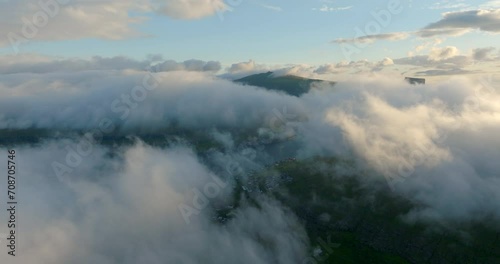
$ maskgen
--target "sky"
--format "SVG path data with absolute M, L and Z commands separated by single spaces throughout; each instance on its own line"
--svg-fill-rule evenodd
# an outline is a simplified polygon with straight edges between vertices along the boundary
M 422 1 L 400 0 L 374 1 L 339 0 L 271 0 L 156 0 L 122 1 L 44 0 L 39 2 L 31 0 L 2 0 L 0 4 L 0 33 L 0 56 L 7 56 L 27 54 L 62 59 L 72 58 L 89 59 L 96 56 L 111 58 L 119 56 L 137 60 L 143 60 L 153 55 L 164 60 L 184 61 L 192 59 L 221 62 L 223 73 L 231 65 L 242 62 L 252 62 L 272 68 L 294 65 L 327 66 L 332 69 L 350 62 L 369 62 L 369 70 L 379 71 L 388 66 L 401 73 L 412 70 L 413 75 L 446 75 L 496 71 L 498 65 L 500 37 L 500 1 Z M 419 56 L 426 56 L 423 63 Z

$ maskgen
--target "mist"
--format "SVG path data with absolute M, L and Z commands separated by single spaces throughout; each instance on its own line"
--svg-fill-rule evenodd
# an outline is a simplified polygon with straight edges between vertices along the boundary
M 336 156 L 354 160 L 365 174 L 359 177 L 361 181 L 377 190 L 374 180 L 385 183 L 392 192 L 418 205 L 400 217 L 409 224 L 418 222 L 432 224 L 471 223 L 500 218 L 500 166 L 497 161 L 500 156 L 500 94 L 493 79 L 457 77 L 427 85 L 409 85 L 401 77 L 374 74 L 331 85 L 327 83 L 316 84 L 310 92 L 298 97 L 250 86 L 244 86 L 219 78 L 212 73 L 181 70 L 155 73 L 129 69 L 67 72 L 3 74 L 0 80 L 0 130 L 44 129 L 57 131 L 101 129 L 103 133 L 134 137 L 132 145 L 108 146 L 98 144 L 81 135 L 44 139 L 37 143 L 15 146 L 19 156 L 22 227 L 20 241 L 23 253 L 16 261 L 24 263 L 300 263 L 308 256 L 310 242 L 302 222 L 289 208 L 271 196 L 257 195 L 256 202 L 244 201 L 221 226 L 217 221 L 217 210 L 230 206 L 235 198 L 236 177 L 226 170 L 235 164 L 246 174 L 288 157 L 304 160 L 319 156 Z M 134 136 L 143 133 L 161 133 L 173 125 L 202 133 L 222 146 L 202 154 L 182 137 L 163 147 L 151 146 Z M 71 165 L 67 155 L 83 141 L 87 141 L 89 152 Z M 241 131 L 254 135 L 257 143 L 251 144 L 240 136 Z M 208 185 L 214 192 L 207 200 L 199 198 Z M 282 150 L 268 146 L 275 142 Z M 0 164 L 0 170 L 6 170 L 5 164 Z M 246 175 L 237 180 L 246 181 Z

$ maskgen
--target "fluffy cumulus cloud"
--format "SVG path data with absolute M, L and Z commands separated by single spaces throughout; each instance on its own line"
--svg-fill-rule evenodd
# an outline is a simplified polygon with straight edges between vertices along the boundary
M 491 33 L 496 33 L 500 32 L 500 9 L 496 8 L 489 9 L 481 9 L 461 11 L 456 11 L 443 13 L 442 18 L 436 22 L 430 24 L 416 31 L 400 32 L 394 32 L 371 35 L 366 35 L 353 38 L 340 38 L 332 41 L 332 43 L 339 44 L 355 43 L 362 44 L 371 43 L 382 40 L 397 41 L 406 39 L 413 35 L 422 38 L 432 38 L 438 36 L 459 36 L 465 34 L 474 30 L 478 30 Z
M 346 149 L 352 151 L 380 174 L 385 176 L 396 191 L 425 206 L 411 211 L 404 217 L 409 221 L 424 220 L 443 221 L 450 220 L 469 221 L 485 219 L 491 216 L 498 218 L 500 214 L 497 208 L 500 204 L 500 197 L 496 191 L 500 186 L 499 177 L 493 176 L 500 168 L 491 158 L 498 156 L 498 146 L 500 142 L 494 135 L 496 129 L 500 129 L 499 103 L 500 95 L 493 80 L 487 78 L 476 82 L 463 78 L 458 78 L 442 84 L 423 86 L 414 86 L 389 78 L 372 77 L 366 81 L 337 84 L 335 93 L 320 91 L 305 96 L 304 100 L 315 101 L 314 96 L 323 97 L 323 107 L 316 118 L 310 118 L 310 127 L 306 129 L 304 139 L 307 143 L 303 153 L 322 152 L 337 152 Z
M 304 77 L 314 77 L 314 70 L 316 67 L 304 64 L 300 65 L 295 65 L 275 70 L 273 73 L 274 76 L 285 76 L 290 75 Z
M 138 70 L 147 69 L 157 56 L 152 56 L 151 59 L 140 61 L 135 60 L 122 56 L 110 57 L 110 58 L 95 56 L 87 60 L 74 58 L 76 59 L 67 58 L 63 59 L 41 56 L 33 54 L 20 54 L 0 57 L 0 73 L 4 74 L 25 73 L 38 73 L 63 72 L 91 70 L 113 70 L 136 69 Z
M 489 60 L 494 59 L 494 58 L 492 53 L 497 49 L 493 47 L 487 47 L 485 48 L 478 48 L 473 50 L 473 54 L 472 56 L 474 60 L 479 61 Z
M 4 46 L 9 45 L 18 46 L 27 41 L 36 40 L 40 41 L 91 38 L 98 38 L 115 40 L 142 35 L 133 29 L 131 25 L 141 23 L 145 18 L 141 16 L 129 16 L 129 11 L 145 12 L 151 10 L 146 0 L 136 1 L 72 1 L 54 0 L 40 1 L 22 0 L 20 1 L 4 1 L 0 3 L 0 22 L 0 31 L 5 33 L 0 41 L 0 45 Z
M 335 73 L 339 72 L 339 68 L 334 64 L 325 64 L 320 66 L 316 69 L 314 71 L 315 73 L 322 74 Z
M 476 73 L 485 73 L 487 67 L 494 67 L 494 65 L 500 58 L 496 52 L 496 48 L 490 47 L 472 49 L 466 53 L 461 52 L 457 47 L 452 46 L 440 47 L 436 45 L 428 49 L 429 43 L 417 47 L 417 50 L 429 49 L 429 53 L 426 55 L 414 55 L 412 54 L 408 57 L 394 59 L 394 64 L 404 66 L 416 66 L 420 68 L 413 68 L 415 74 L 420 75 L 438 76 L 467 74 Z
M 228 9 L 222 0 L 129 0 L 117 1 L 107 0 L 103 1 L 67 0 L 45 0 L 39 1 L 25 0 L 17 1 L 0 1 L 0 32 L 5 32 L 0 40 L 0 46 L 12 46 L 16 54 L 24 43 L 31 41 L 69 40 L 87 38 L 95 38 L 111 40 L 118 40 L 131 37 L 146 36 L 141 32 L 136 30 L 134 26 L 143 22 L 147 19 L 147 15 L 153 12 L 177 19 L 197 19 L 214 15 L 218 12 L 223 12 Z
M 379 64 L 385 66 L 393 65 L 394 63 L 392 59 L 387 57 L 385 58 L 381 61 L 380 60 Z
M 243 62 L 232 64 L 230 68 L 227 70 L 231 73 L 248 72 L 252 71 L 256 69 L 256 65 L 254 60 L 250 60 L 247 62 Z
M 387 57 L 383 59 L 375 64 L 372 70 L 375 71 L 380 71 L 389 66 L 394 65 L 394 61 L 390 58 Z
M 0 84 L 0 90 L 10 95 L 1 99 L 0 128 L 32 127 L 45 128 L 56 127 L 63 128 L 84 129 L 98 125 L 101 120 L 107 118 L 120 125 L 123 130 L 141 127 L 148 129 L 164 128 L 175 122 L 184 127 L 239 126 L 251 126 L 261 123 L 263 114 L 271 112 L 273 108 L 291 105 L 293 98 L 285 97 L 273 93 L 269 94 L 258 88 L 235 85 L 228 81 L 218 79 L 209 73 L 182 71 L 151 73 L 143 71 L 124 70 L 122 71 L 87 71 L 63 73 L 57 72 L 42 75 L 29 73 L 4 75 Z M 20 108 L 21 105 L 31 105 L 31 108 Z M 36 101 L 33 95 L 40 96 Z
M 22 54 L 18 55 L 10 55 L 0 57 L 0 73 L 6 74 L 23 73 L 37 73 L 41 74 L 45 73 L 64 72 L 94 71 L 121 70 L 148 70 L 156 72 L 179 71 L 218 72 L 221 68 L 221 64 L 217 61 L 205 61 L 193 59 L 182 62 L 178 62 L 171 60 L 164 61 L 161 55 L 150 55 L 146 60 L 135 60 L 124 56 L 106 57 L 95 56 L 89 59 L 68 58 L 62 59 L 31 54 Z
M 236 79 L 244 77 L 253 74 L 265 72 L 271 70 L 271 67 L 262 64 L 258 64 L 253 60 L 248 60 L 250 61 L 234 63 L 226 69 L 226 73 L 222 75 L 221 76 L 221 77 L 229 79 Z
M 416 32 L 416 36 L 423 38 L 430 38 L 438 36 L 460 36 L 466 33 L 470 32 L 470 30 L 468 29 L 462 29 L 458 28 L 460 29 L 423 29 Z
M 233 64 L 225 70 L 227 72 L 218 76 L 228 79 L 236 79 L 248 76 L 249 75 L 272 71 L 274 76 L 285 76 L 290 75 L 316 79 L 329 80 L 338 80 L 348 78 L 348 73 L 370 72 L 374 67 L 383 66 L 381 67 L 390 66 L 390 58 L 386 58 L 379 62 L 371 62 L 367 60 L 349 61 L 343 61 L 335 63 L 329 63 L 317 66 L 305 64 L 271 65 L 273 66 L 258 64 L 253 60 Z M 331 77 L 335 74 L 335 78 Z
M 453 46 L 446 46 L 448 47 L 440 48 L 433 48 L 430 53 L 429 55 L 429 59 L 435 61 L 439 61 L 447 59 L 449 59 L 458 55 L 459 53 L 459 49 Z
M 449 57 L 451 58 L 441 60 L 441 61 L 430 59 L 429 55 L 420 55 L 416 56 L 406 57 L 394 59 L 395 64 L 419 66 L 428 68 L 441 66 L 442 67 L 445 65 L 452 65 L 455 67 L 461 67 L 470 64 L 470 60 L 467 56 L 463 56 Z
M 313 74 L 308 75 L 311 77 L 324 78 L 329 76 L 327 75 L 332 75 L 336 76 L 329 79 L 336 80 L 347 80 L 351 78 L 349 75 L 352 74 L 361 74 L 373 72 L 383 71 L 389 69 L 394 63 L 393 59 L 386 57 L 379 61 L 373 62 L 367 60 L 351 61 L 349 62 L 345 61 L 333 64 L 332 63 L 328 64 L 321 65 L 310 70 Z
M 453 36 L 459 36 L 474 30 L 478 30 L 486 32 L 495 33 L 500 32 L 500 10 L 496 9 L 483 9 L 460 11 L 447 12 L 443 14 L 443 17 L 439 21 L 432 23 L 414 33 L 416 35 L 423 38 L 428 38 L 442 35 Z
M 236 79 L 259 73 L 272 71 L 274 76 L 282 76 L 291 75 L 309 78 L 333 80 L 331 75 L 335 75 L 337 80 L 344 78 L 346 78 L 349 72 L 369 72 L 374 67 L 378 66 L 381 63 L 374 63 L 367 60 L 351 61 L 343 61 L 336 63 L 329 63 L 322 65 L 316 66 L 304 64 L 274 65 L 271 66 L 257 63 L 253 60 L 249 60 L 248 62 L 242 62 L 233 64 L 226 69 L 226 73 L 219 75 L 219 77 L 230 79 Z M 388 59 L 384 59 L 384 66 L 389 66 L 386 61 Z
M 159 12 L 173 18 L 180 19 L 197 19 L 216 14 L 218 12 L 223 12 L 229 8 L 226 5 L 223 0 L 155 0 L 154 3 L 158 9 L 158 13 Z
M 443 18 L 440 20 L 425 27 L 424 30 L 458 29 L 477 29 L 488 32 L 496 33 L 500 32 L 500 10 L 496 9 L 497 10 L 479 10 L 461 11 L 444 13 Z

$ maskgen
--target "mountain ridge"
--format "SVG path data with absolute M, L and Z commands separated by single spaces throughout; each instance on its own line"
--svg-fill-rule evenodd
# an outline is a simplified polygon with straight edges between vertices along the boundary
M 313 83 L 327 82 L 334 85 L 336 82 L 330 82 L 323 80 L 306 78 L 298 76 L 293 75 L 273 76 L 274 72 L 269 71 L 264 73 L 253 74 L 239 79 L 234 80 L 234 82 L 246 85 L 250 85 L 260 87 L 269 90 L 279 91 L 284 92 L 290 95 L 299 97 L 304 94 L 309 92 Z

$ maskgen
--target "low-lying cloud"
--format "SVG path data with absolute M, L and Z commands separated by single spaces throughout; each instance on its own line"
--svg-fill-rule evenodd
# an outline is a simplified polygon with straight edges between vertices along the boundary
M 39 147 L 16 147 L 25 177 L 22 184 L 23 200 L 21 237 L 22 251 L 11 263 L 89 263 L 171 263 L 295 263 L 306 256 L 308 241 L 307 235 L 293 214 L 274 200 L 261 197 L 258 208 L 246 203 L 233 212 L 234 217 L 222 226 L 212 220 L 214 212 L 210 206 L 191 216 L 189 224 L 185 222 L 178 208 L 181 204 L 193 204 L 196 199 L 191 190 L 201 189 L 215 177 L 219 177 L 202 164 L 190 149 L 180 146 L 166 150 L 151 148 L 139 142 L 134 146 L 125 149 L 114 158 L 109 157 L 110 150 L 97 145 L 92 155 L 88 157 L 71 173 L 57 178 L 53 172 L 50 164 L 55 160 L 64 159 L 68 142 L 54 142 L 50 141 Z M 231 188 L 229 187 L 210 201 L 210 205 L 231 201 Z M 3 250 L 1 258 L 7 258 Z
M 153 73 L 135 70 L 86 70 L 69 72 L 3 74 L 0 83 L 0 129 L 41 128 L 59 130 L 85 130 L 97 127 L 103 118 L 111 120 L 119 133 L 134 135 L 143 132 L 160 133 L 173 124 L 188 130 L 205 131 L 225 148 L 225 152 L 207 154 L 215 163 L 240 158 L 233 151 L 239 131 L 263 131 L 271 121 L 285 122 L 284 134 L 292 130 L 289 146 L 294 148 L 287 154 L 302 159 L 324 156 L 352 159 L 367 173 L 359 176 L 369 182 L 376 179 L 387 180 L 393 191 L 418 205 L 402 216 L 407 222 L 421 221 L 431 223 L 467 223 L 500 218 L 499 173 L 500 140 L 497 135 L 500 128 L 500 97 L 498 89 L 498 77 L 474 79 L 455 77 L 447 81 L 424 85 L 410 85 L 399 75 L 358 75 L 355 80 L 315 86 L 309 93 L 296 97 L 255 87 L 236 84 L 205 72 L 178 71 Z M 21 239 L 24 251 L 19 263 L 81 263 L 91 261 L 101 263 L 177 263 L 296 263 L 306 257 L 309 243 L 303 227 L 291 211 L 271 197 L 258 196 L 257 204 L 243 202 L 229 221 L 222 225 L 215 222 L 213 206 L 225 206 L 234 199 L 233 179 L 214 170 L 188 146 L 181 144 L 156 149 L 138 141 L 133 146 L 107 147 L 95 145 L 92 154 L 84 158 L 81 164 L 62 177 L 58 177 L 51 165 L 55 161 L 64 163 L 68 148 L 76 143 L 69 139 L 52 139 L 33 146 L 25 145 L 17 147 L 23 172 L 23 230 Z M 228 183 L 206 208 L 191 216 L 187 225 L 178 205 L 193 205 L 193 188 L 203 189 L 214 177 Z M 436 52 L 436 58 L 449 61 L 452 51 Z M 398 61 L 387 58 L 379 63 L 387 66 Z M 337 64 L 323 69 L 342 68 L 348 64 Z M 297 117 L 290 120 L 281 120 L 289 116 Z M 273 158 L 273 152 L 262 154 Z M 146 96 L 139 92 L 142 85 Z

